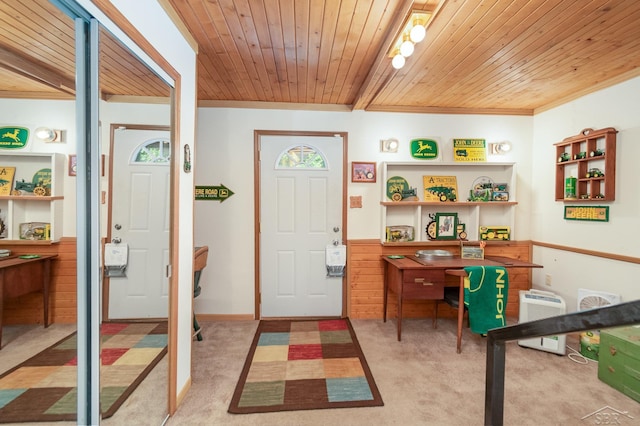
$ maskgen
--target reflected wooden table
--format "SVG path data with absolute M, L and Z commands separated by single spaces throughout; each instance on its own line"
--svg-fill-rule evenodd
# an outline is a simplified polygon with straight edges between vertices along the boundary
M 22 258 L 19 256 L 11 256 L 0 260 L 0 350 L 2 347 L 2 322 L 4 307 L 4 301 L 32 293 L 43 292 L 44 320 L 44 327 L 49 327 L 49 291 L 51 268 L 51 261 L 58 255 L 38 255 L 38 257 L 28 258 Z

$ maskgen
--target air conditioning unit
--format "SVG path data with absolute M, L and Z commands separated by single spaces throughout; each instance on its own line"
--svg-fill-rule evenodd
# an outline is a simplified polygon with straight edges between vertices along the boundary
M 566 313 L 566 305 L 563 298 L 551 292 L 532 289 L 528 291 L 520 291 L 519 322 L 522 323 L 562 315 Z M 519 340 L 518 344 L 523 347 L 531 348 L 562 355 L 566 354 L 566 335 L 558 335 L 556 336 L 548 336 Z
M 621 302 L 621 295 L 605 292 L 578 288 L 577 310 L 580 311 L 613 305 Z M 599 360 L 600 330 L 585 331 L 580 333 L 580 353 L 585 357 L 597 361 Z

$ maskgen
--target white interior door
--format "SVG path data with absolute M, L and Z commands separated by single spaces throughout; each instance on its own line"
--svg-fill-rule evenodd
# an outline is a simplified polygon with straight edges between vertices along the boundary
M 109 287 L 109 319 L 150 318 L 168 318 L 169 282 L 165 271 L 169 261 L 169 240 L 170 218 L 169 204 L 170 176 L 170 147 L 168 131 L 125 129 L 118 129 L 115 133 L 113 144 L 113 162 L 111 219 L 111 239 L 128 245 L 128 264 L 125 277 L 111 277 Z
M 338 316 L 342 313 L 343 279 L 338 277 L 327 277 L 325 254 L 326 246 L 334 241 L 342 242 L 342 217 L 343 141 L 341 137 L 295 136 L 262 136 L 260 140 L 260 259 L 261 317 Z M 294 167 L 278 167 L 279 157 L 288 153 L 303 165 Z M 313 152 L 318 153 L 324 160 L 324 164 L 309 159 Z

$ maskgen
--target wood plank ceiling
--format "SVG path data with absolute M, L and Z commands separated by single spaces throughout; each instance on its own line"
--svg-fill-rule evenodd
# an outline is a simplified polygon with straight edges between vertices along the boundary
M 198 99 L 201 106 L 326 109 L 406 112 L 531 114 L 640 74 L 640 0 L 430 0 L 414 2 L 407 0 L 160 0 L 161 4 L 172 8 L 198 45 Z M 49 97 L 68 92 L 69 81 L 73 81 L 72 40 L 68 21 L 45 0 L 3 0 L 0 7 L 0 97 Z M 106 38 L 101 74 L 104 96 L 166 96 L 166 87 L 134 60 L 112 40 Z M 393 69 L 388 53 L 412 9 L 434 11 L 424 42 L 419 43 L 403 69 Z M 39 73 L 57 77 L 43 87 L 36 65 L 42 66 Z M 33 88 L 33 78 L 41 83 Z

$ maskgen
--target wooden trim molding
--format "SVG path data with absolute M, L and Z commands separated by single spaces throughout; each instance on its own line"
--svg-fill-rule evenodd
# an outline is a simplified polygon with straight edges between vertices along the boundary
M 561 245 L 537 241 L 532 241 L 532 245 L 535 246 L 543 247 L 585 255 L 603 258 L 629 263 L 640 264 L 640 258 L 637 257 L 627 256 L 611 253 L 597 251 Z

